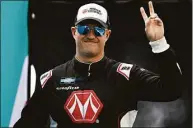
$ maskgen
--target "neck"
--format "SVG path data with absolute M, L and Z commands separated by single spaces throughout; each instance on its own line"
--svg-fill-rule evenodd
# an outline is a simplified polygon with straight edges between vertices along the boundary
M 75 57 L 79 62 L 83 63 L 87 63 L 88 64 L 97 62 L 101 60 L 104 56 L 104 54 L 98 55 L 100 56 L 91 57 L 81 56 L 77 54 L 76 53 Z

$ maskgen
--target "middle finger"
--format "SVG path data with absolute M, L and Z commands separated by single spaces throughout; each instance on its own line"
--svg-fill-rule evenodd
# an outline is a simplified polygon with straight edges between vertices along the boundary
M 154 15 L 154 10 L 152 1 L 150 1 L 148 2 L 149 8 L 150 16 L 153 15 Z

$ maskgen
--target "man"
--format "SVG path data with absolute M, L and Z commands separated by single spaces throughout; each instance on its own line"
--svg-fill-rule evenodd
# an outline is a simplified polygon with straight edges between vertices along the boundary
M 121 118 L 127 111 L 136 109 L 137 105 L 137 101 L 141 100 L 158 101 L 171 101 L 177 99 L 181 94 L 181 87 L 180 83 L 181 73 L 172 51 L 164 36 L 164 26 L 162 21 L 154 11 L 152 2 L 149 2 L 149 8 L 150 16 L 148 17 L 142 6 L 140 9 L 145 25 L 145 30 L 146 34 L 156 58 L 160 71 L 159 75 L 139 67 L 134 64 L 128 64 L 120 62 L 107 58 L 104 53 L 105 44 L 111 33 L 108 15 L 106 9 L 99 5 L 92 3 L 81 6 L 79 9 L 76 17 L 75 26 L 71 28 L 72 34 L 76 44 L 76 54 L 73 59 L 43 74 L 40 78 L 40 83 L 42 87 L 42 91 L 36 91 L 23 110 L 21 117 L 14 127 L 45 127 L 50 115 L 53 120 L 57 122 L 59 128 L 91 128 L 95 127 L 100 128 L 115 128 L 120 127 L 119 123 Z

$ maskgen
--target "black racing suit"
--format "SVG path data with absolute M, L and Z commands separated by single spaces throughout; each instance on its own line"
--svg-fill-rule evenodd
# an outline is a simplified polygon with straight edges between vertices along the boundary
M 49 116 L 51 116 L 58 124 L 58 128 L 116 128 L 121 127 L 119 123 L 121 118 L 127 111 L 136 109 L 138 100 L 160 101 L 169 101 L 177 99 L 181 94 L 181 86 L 180 82 L 181 78 L 181 73 L 171 49 L 169 49 L 159 54 L 155 54 L 160 71 L 159 75 L 155 74 L 136 65 L 123 63 L 104 57 L 98 62 L 90 64 L 81 63 L 74 58 L 64 64 L 60 65 L 41 76 L 40 80 L 43 90 L 35 92 L 24 108 L 21 117 L 14 127 L 26 127 L 41 128 L 45 126 Z

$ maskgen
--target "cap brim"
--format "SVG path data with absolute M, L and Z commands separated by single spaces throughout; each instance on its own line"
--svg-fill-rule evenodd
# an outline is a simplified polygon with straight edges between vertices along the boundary
M 100 23 L 103 27 L 108 28 L 108 25 L 102 21 L 98 19 L 90 17 L 86 17 L 88 18 L 84 18 L 75 22 L 75 26 L 76 25 L 82 22 L 86 22 L 89 23 L 89 20 L 94 21 Z M 93 23 L 92 21 L 91 23 Z

